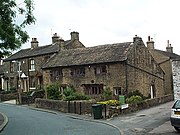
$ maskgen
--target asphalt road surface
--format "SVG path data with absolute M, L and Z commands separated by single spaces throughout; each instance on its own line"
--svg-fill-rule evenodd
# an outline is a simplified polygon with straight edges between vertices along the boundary
M 5 104 L 0 103 L 0 112 L 6 114 L 9 119 L 9 121 L 7 125 L 4 129 L 0 134 L 1 135 L 120 135 L 119 130 L 116 128 L 107 124 L 99 123 L 101 122 L 96 122 L 85 120 L 73 118 L 61 113 L 57 114 L 49 113 L 30 109 L 26 107 L 13 105 Z
M 173 104 L 174 101 L 172 101 L 158 106 L 143 110 L 139 111 L 135 113 L 130 114 L 117 117 L 113 118 L 109 120 L 109 123 L 116 125 L 120 130 L 122 135 L 179 135 L 180 133 L 176 132 L 174 128 L 171 126 L 170 122 L 170 118 L 171 108 Z

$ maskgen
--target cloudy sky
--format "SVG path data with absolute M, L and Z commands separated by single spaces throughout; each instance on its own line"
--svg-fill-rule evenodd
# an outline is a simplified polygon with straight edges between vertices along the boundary
M 40 46 L 50 44 L 51 42 L 52 33 L 56 33 L 65 40 L 70 40 L 70 31 L 75 31 L 79 32 L 80 40 L 85 46 L 93 46 L 97 45 L 115 43 L 132 41 L 135 34 L 141 37 L 145 43 L 148 36 L 151 36 L 155 42 L 155 48 L 158 49 L 165 50 L 167 44 L 167 40 L 169 40 L 173 47 L 175 53 L 180 54 L 180 42 L 179 38 L 180 34 L 180 7 L 179 9 L 180 1 L 178 0 L 42 0 L 34 0 L 35 6 L 34 14 L 36 18 L 36 22 L 35 25 L 28 26 L 26 29 L 30 36 L 30 38 L 37 38 Z M 22 46 L 22 48 L 29 48 L 31 39 L 29 42 Z

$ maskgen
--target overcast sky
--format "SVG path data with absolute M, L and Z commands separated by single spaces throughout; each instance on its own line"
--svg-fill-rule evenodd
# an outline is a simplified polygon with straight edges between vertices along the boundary
M 37 38 L 40 46 L 45 45 L 51 44 L 51 38 L 53 33 L 56 33 L 65 40 L 70 40 L 70 31 L 75 31 L 79 32 L 80 40 L 86 47 L 105 44 L 125 42 L 133 41 L 133 37 L 136 35 L 141 36 L 145 44 L 149 36 L 151 36 L 155 42 L 155 49 L 166 50 L 167 40 L 169 40 L 171 45 L 172 45 L 175 53 L 180 54 L 180 42 L 179 38 L 180 34 L 180 0 L 34 0 L 35 6 L 34 14 L 37 19 L 35 25 L 28 26 L 26 29 L 30 36 L 30 38 Z M 22 48 L 29 48 L 31 39 L 28 43 L 22 46 Z

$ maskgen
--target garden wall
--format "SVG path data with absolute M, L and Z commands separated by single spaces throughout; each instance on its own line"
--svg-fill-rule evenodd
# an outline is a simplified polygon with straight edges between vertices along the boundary
M 129 107 L 126 109 L 122 110 L 118 109 L 120 110 L 111 109 L 109 110 L 110 112 L 109 111 L 110 117 L 115 113 L 113 112 L 120 114 L 125 114 L 133 112 L 140 110 L 149 108 L 155 106 L 168 102 L 172 101 L 174 100 L 174 96 L 171 94 L 165 96 L 152 99 L 148 99 L 143 101 L 142 103 L 138 104 L 129 104 Z
M 35 105 L 37 108 L 41 108 L 55 110 L 67 113 L 85 114 L 90 114 L 92 113 L 92 109 L 91 109 L 93 104 L 97 102 L 94 100 L 86 100 L 70 101 L 66 101 L 56 100 L 44 99 L 36 98 L 35 101 Z
M 0 101 L 6 101 L 10 100 L 17 99 L 18 95 L 18 93 L 12 93 L 8 94 L 0 94 Z
M 85 114 L 92 114 L 92 105 L 96 103 L 96 101 L 94 100 L 89 100 L 73 101 L 69 101 L 53 100 L 36 98 L 35 101 L 35 105 L 37 108 L 41 108 L 55 110 L 67 113 Z M 173 95 L 168 95 L 161 97 L 157 98 L 144 100 L 145 101 L 140 104 L 130 104 L 128 108 L 123 110 L 119 109 L 113 108 L 107 105 L 105 106 L 103 106 L 103 112 L 104 118 L 108 118 L 117 115 L 129 113 L 144 109 L 148 108 L 174 100 Z M 104 108 L 105 107 L 107 108 Z M 105 111 L 107 112 L 104 112 Z

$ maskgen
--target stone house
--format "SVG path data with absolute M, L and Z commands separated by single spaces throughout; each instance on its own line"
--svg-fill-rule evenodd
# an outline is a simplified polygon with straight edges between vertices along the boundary
M 78 91 L 90 96 L 94 97 L 98 97 L 102 94 L 103 90 L 107 88 L 111 90 L 113 94 L 112 96 L 116 97 L 119 95 L 125 95 L 130 92 L 135 90 L 139 90 L 144 96 L 153 98 L 155 97 L 159 97 L 164 95 L 164 73 L 160 66 L 156 62 L 149 51 L 150 50 L 146 47 L 141 38 L 137 36 L 133 38 L 133 42 L 129 42 L 112 44 L 103 45 L 92 47 L 73 49 L 69 50 L 65 49 L 50 58 L 48 62 L 44 64 L 43 68 L 43 76 L 44 86 L 52 83 L 57 82 L 61 84 L 62 88 L 72 86 Z
M 158 50 L 154 48 L 154 41 L 152 41 L 152 38 L 151 40 L 149 35 L 147 43 L 147 47 L 148 47 L 155 60 L 162 69 L 163 70 L 165 74 L 164 77 L 165 88 L 165 92 L 166 96 L 168 94 L 172 94 L 173 92 L 173 77 L 172 66 L 172 62 L 175 60 L 180 59 L 180 56 L 174 53 L 173 52 L 173 48 L 170 43 L 169 45 L 169 41 L 168 39 L 167 44 L 166 51 Z
M 20 80 L 21 84 L 20 82 L 21 89 L 25 92 L 33 90 L 40 89 L 43 87 L 43 80 L 42 67 L 52 56 L 56 54 L 63 49 L 69 49 L 80 48 L 84 48 L 84 46 L 79 40 L 79 33 L 77 32 L 70 32 L 71 38 L 72 39 L 64 41 L 64 45 L 60 44 L 62 39 L 55 33 L 52 38 L 52 42 L 50 45 L 40 46 L 36 38 L 32 38 L 31 44 L 31 48 L 21 50 L 9 57 L 4 60 L 5 64 L 4 63 L 5 69 L 6 78 L 5 82 L 6 86 L 5 89 L 8 90 L 13 89 L 17 89 L 18 87 L 18 80 Z
M 4 74 L 3 69 L 4 69 L 3 65 L 0 65 L 0 92 L 3 88 L 3 78 Z

